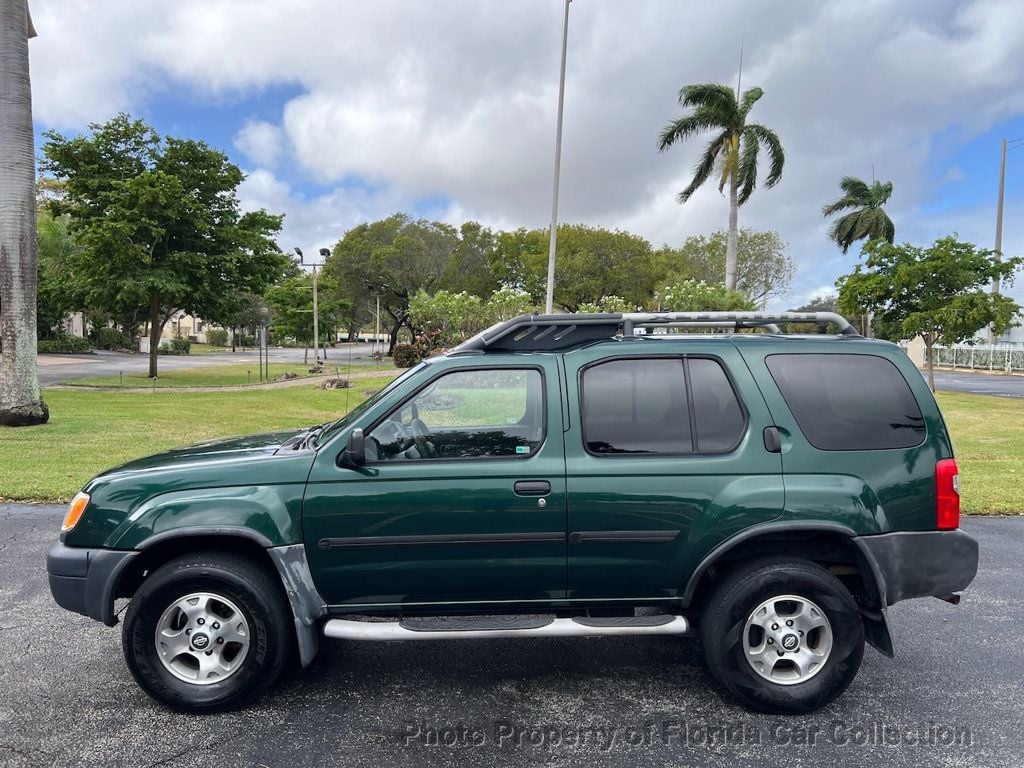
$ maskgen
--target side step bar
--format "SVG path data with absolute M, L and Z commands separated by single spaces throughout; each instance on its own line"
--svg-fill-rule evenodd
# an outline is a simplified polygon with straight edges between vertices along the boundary
M 454 617 L 411 619 L 396 621 L 364 621 L 335 618 L 327 621 L 324 626 L 324 636 L 338 639 L 380 641 L 403 640 L 464 639 L 532 637 L 568 637 L 634 635 L 680 635 L 688 633 L 690 628 L 685 616 L 657 616 L 592 618 L 582 617 L 567 618 L 541 617 L 535 619 L 511 616 L 486 619 L 475 617 Z

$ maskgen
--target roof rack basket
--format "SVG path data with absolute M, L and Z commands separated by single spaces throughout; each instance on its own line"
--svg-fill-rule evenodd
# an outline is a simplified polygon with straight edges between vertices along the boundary
M 770 334 L 781 334 L 778 323 L 795 323 L 832 324 L 838 327 L 841 337 L 857 337 L 861 336 L 845 317 L 833 312 L 658 312 L 654 313 L 617 313 L 522 315 L 488 328 L 454 348 L 453 352 L 510 351 L 549 351 L 567 349 L 586 342 L 619 337 L 625 338 L 648 335 L 651 328 L 725 328 L 738 329 L 761 328 Z M 636 333 L 640 328 L 647 329 L 641 334 Z

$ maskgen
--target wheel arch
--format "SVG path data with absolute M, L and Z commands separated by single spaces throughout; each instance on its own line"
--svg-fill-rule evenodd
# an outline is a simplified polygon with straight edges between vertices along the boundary
M 276 546 L 263 535 L 250 529 L 230 527 L 183 527 L 149 537 L 138 546 L 138 554 L 119 576 L 109 596 L 110 605 L 118 597 L 131 598 L 148 575 L 175 557 L 202 550 L 233 553 L 257 563 L 275 578 L 292 613 L 301 665 L 306 667 L 316 655 L 319 643 L 318 620 L 325 612 L 326 605 L 314 586 L 306 558 L 304 544 Z
M 864 618 L 866 639 L 874 647 L 889 658 L 895 653 L 888 625 L 884 600 L 884 582 L 874 559 L 866 554 L 862 544 L 852 529 L 839 523 L 794 521 L 776 521 L 748 528 L 720 543 L 704 556 L 690 576 L 681 596 L 682 607 L 699 610 L 714 584 L 733 564 L 755 557 L 770 555 L 799 557 L 820 564 L 839 578 L 854 596 Z

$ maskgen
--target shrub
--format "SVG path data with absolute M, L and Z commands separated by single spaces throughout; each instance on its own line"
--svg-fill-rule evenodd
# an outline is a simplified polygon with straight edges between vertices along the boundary
M 157 350 L 157 354 L 174 355 L 188 355 L 191 347 L 191 342 L 185 338 L 175 338 L 169 342 L 165 341 L 160 344 Z
M 63 335 L 53 339 L 38 340 L 38 352 L 49 354 L 78 354 L 91 352 L 91 346 L 89 340 L 81 337 L 67 335 Z
M 225 329 L 208 329 L 206 335 L 207 343 L 214 346 L 227 346 L 228 340 L 228 331 Z
M 128 337 L 115 328 L 105 326 L 95 328 L 92 334 L 94 344 L 96 348 L 111 351 L 125 349 L 132 349 L 133 345 Z
M 394 346 L 393 353 L 393 359 L 394 365 L 398 368 L 407 368 L 411 367 L 423 359 L 423 354 L 419 346 L 412 344 L 399 343 Z

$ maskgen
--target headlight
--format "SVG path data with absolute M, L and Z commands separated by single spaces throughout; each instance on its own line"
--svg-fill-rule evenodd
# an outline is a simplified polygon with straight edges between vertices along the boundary
M 72 500 L 66 513 L 60 530 L 65 533 L 73 529 L 79 521 L 90 500 L 90 495 L 80 491 Z

